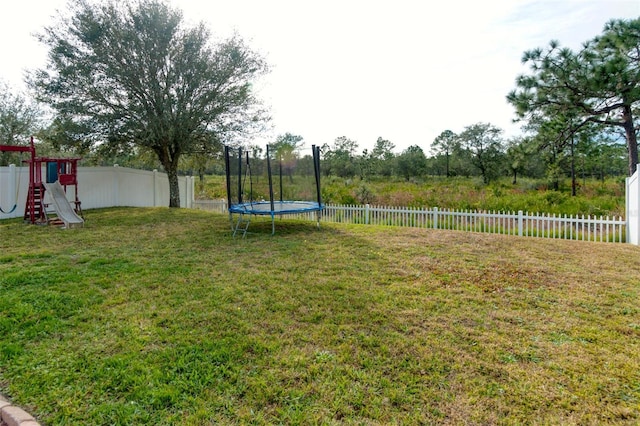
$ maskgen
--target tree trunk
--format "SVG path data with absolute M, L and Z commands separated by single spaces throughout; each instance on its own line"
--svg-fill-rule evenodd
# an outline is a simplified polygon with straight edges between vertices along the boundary
M 173 169 L 174 170 L 167 170 L 168 179 L 169 183 L 169 207 L 173 207 L 178 208 L 180 207 L 180 201 L 179 186 L 177 170 Z
M 180 153 L 177 149 L 170 149 L 170 146 L 166 144 L 159 144 L 154 149 L 168 176 L 169 186 L 169 208 L 180 208 L 180 199 L 178 177 L 178 161 Z
M 636 170 L 638 162 L 638 150 L 637 139 L 634 127 L 632 110 L 630 105 L 625 105 L 622 112 L 623 125 L 625 132 L 627 143 L 629 162 L 629 176 L 632 176 Z
M 487 169 L 484 165 L 483 163 L 480 163 L 479 167 L 483 181 L 485 185 L 489 183 L 489 178 Z
M 446 178 L 449 178 L 450 174 L 449 173 L 449 153 L 447 148 L 446 155 Z
M 571 147 L 570 145 L 571 151 L 570 150 L 571 158 L 571 171 L 572 191 L 572 196 L 576 197 L 576 182 L 575 163 L 574 142 L 574 138 L 572 134 L 571 139 Z

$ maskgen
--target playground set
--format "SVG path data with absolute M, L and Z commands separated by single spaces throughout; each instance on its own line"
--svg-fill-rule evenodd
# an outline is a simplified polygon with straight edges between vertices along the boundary
M 28 165 L 29 183 L 24 213 L 24 223 L 61 225 L 67 228 L 82 227 L 84 223 L 80 201 L 78 195 L 77 164 L 80 158 L 53 158 L 36 156 L 34 141 L 32 136 L 29 146 L 7 145 L 0 145 L 0 152 L 16 152 L 29 154 L 29 158 L 22 161 Z M 18 198 L 19 180 L 17 181 L 15 203 L 7 212 L 0 207 L 0 212 L 7 214 L 12 213 L 17 208 Z M 74 187 L 74 208 L 68 199 L 66 194 L 69 187 Z M 51 203 L 45 201 L 45 194 L 48 190 Z M 46 171 L 45 180 L 43 180 L 43 167 Z M 51 213 L 55 213 L 56 218 L 50 217 Z

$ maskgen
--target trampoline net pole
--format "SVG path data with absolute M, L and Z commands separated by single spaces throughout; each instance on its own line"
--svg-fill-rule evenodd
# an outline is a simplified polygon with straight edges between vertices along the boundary
M 268 181 L 269 185 L 269 195 L 271 211 L 272 212 L 275 210 L 273 189 L 272 174 L 271 164 L 270 149 L 269 145 L 266 146 L 267 160 Z
M 246 155 L 246 173 L 248 173 L 249 179 L 249 184 L 250 188 L 249 189 L 249 202 L 252 204 L 254 200 L 253 195 L 253 185 L 252 174 L 249 156 L 249 152 L 247 150 Z
M 242 193 L 242 150 L 240 147 L 238 150 L 238 204 L 242 204 L 243 200 Z
M 283 191 L 282 172 L 282 155 L 280 152 L 279 157 L 279 181 L 280 197 L 280 202 L 283 202 Z
M 318 213 L 318 226 L 320 221 L 321 216 L 322 200 L 320 178 L 321 178 L 320 171 L 320 149 L 317 145 L 312 145 L 312 150 L 314 166 L 314 170 L 317 196 L 318 208 L 319 208 Z
M 225 160 L 226 178 L 227 200 L 227 206 L 229 214 L 229 218 L 231 226 L 231 230 L 233 231 L 233 219 L 231 211 L 232 202 L 231 189 L 231 182 L 230 175 L 231 177 L 230 168 L 230 151 L 229 147 L 225 145 L 224 150 Z

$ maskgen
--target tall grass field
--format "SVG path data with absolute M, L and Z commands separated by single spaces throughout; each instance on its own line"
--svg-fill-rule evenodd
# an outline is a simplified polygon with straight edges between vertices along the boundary
M 519 211 L 546 214 L 625 217 L 625 178 L 610 178 L 606 180 L 582 179 L 577 182 L 576 196 L 571 195 L 571 183 L 568 179 L 561 182 L 560 190 L 552 190 L 542 181 L 530 179 L 519 179 L 516 184 L 511 183 L 511 178 L 503 178 L 488 185 L 483 184 L 481 178 L 450 177 L 426 177 L 410 181 L 394 178 L 377 178 L 366 180 L 355 178 L 346 179 L 333 176 L 322 176 L 322 198 L 325 203 L 349 205 L 364 204 L 383 206 L 421 208 L 434 208 L 479 211 Z M 198 181 L 197 190 L 199 198 L 208 199 L 226 198 L 226 187 L 224 176 L 206 176 L 202 182 Z M 256 190 L 255 199 L 265 195 Z
M 640 415 L 640 248 L 632 245 L 537 239 L 436 230 L 328 224 L 279 219 L 272 237 L 270 221 L 255 220 L 246 239 L 232 238 L 227 216 L 197 210 L 118 208 L 87 211 L 85 228 L 72 230 L 26 225 L 18 220 L 0 220 L 0 392 L 34 415 L 43 425 L 272 425 L 400 425 L 415 424 L 540 425 L 639 424 Z

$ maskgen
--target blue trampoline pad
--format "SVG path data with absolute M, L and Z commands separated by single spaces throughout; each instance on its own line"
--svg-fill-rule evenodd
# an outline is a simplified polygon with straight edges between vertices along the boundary
M 259 202 L 254 202 L 231 205 L 228 209 L 230 213 L 234 213 L 258 215 L 276 215 L 293 214 L 317 211 L 322 210 L 324 206 L 316 202 L 304 201 L 274 201 L 272 210 L 270 201 L 261 201 Z

